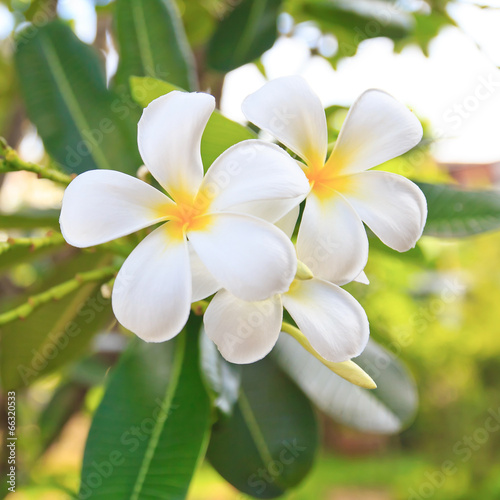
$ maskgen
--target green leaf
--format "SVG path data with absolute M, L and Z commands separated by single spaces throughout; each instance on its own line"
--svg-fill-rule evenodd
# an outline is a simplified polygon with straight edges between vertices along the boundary
M 82 360 L 64 372 L 61 378 L 61 382 L 54 391 L 50 399 L 44 407 L 39 417 L 38 424 L 40 431 L 40 444 L 42 453 L 46 450 L 55 439 L 59 436 L 68 420 L 82 408 L 88 389 L 95 385 L 101 384 L 104 379 L 108 366 L 101 360 L 96 357 L 90 357 Z
M 66 24 L 55 20 L 33 31 L 20 32 L 17 38 L 15 58 L 20 85 L 30 119 L 35 124 L 47 150 L 56 161 L 68 171 L 77 173 L 96 168 L 114 169 L 134 174 L 141 163 L 136 145 L 135 124 L 129 121 L 130 109 L 114 94 L 107 89 L 104 73 L 94 49 L 81 42 Z
M 256 363 L 244 366 L 242 372 L 242 385 L 238 402 L 230 418 L 221 420 L 214 425 L 207 455 L 212 465 L 224 478 L 241 491 L 258 498 L 275 498 L 296 485 L 307 475 L 313 463 L 318 443 L 318 431 L 314 412 L 308 400 L 278 367 L 268 358 Z
M 195 90 L 197 87 L 194 57 L 187 42 L 186 35 L 175 4 L 172 0 L 117 0 L 115 8 L 115 26 L 120 55 L 119 64 L 115 78 L 115 84 L 128 88 L 129 76 L 148 76 L 166 80 L 185 89 Z
M 448 238 L 453 237 L 463 237 L 500 229 L 500 195 L 497 191 L 479 190 L 465 190 L 458 187 L 445 185 L 436 185 L 416 182 L 424 193 L 428 204 L 428 214 L 427 221 L 424 231 L 425 235 Z
M 214 406 L 227 416 L 231 415 L 234 405 L 238 399 L 239 391 L 241 380 L 241 365 L 237 365 L 230 363 L 223 358 L 219 352 L 216 346 L 210 339 L 203 330 L 200 336 L 201 371 L 203 378 L 212 396 Z
M 51 372 L 67 363 L 79 358 L 87 351 L 93 336 L 107 327 L 112 318 L 110 300 L 102 297 L 99 283 L 89 283 L 59 300 L 48 303 L 31 313 L 26 319 L 13 321 L 0 328 L 0 338 L 2 346 L 0 353 L 0 360 L 2 383 L 5 390 L 12 390 L 29 385 L 38 378 Z M 110 257 L 103 253 L 89 254 L 83 253 L 66 261 L 60 259 L 50 276 L 42 282 L 38 290 L 29 292 L 19 298 L 19 302 L 25 302 L 30 296 L 39 291 L 43 291 L 74 276 L 79 272 L 94 269 L 109 263 Z M 11 308 L 11 304 L 3 306 L 3 309 Z
M 205 450 L 210 422 L 210 403 L 199 373 L 198 344 L 197 334 L 200 327 L 200 317 L 191 317 L 186 330 L 174 340 L 158 344 L 148 344 L 137 339 L 133 341 L 112 373 L 103 399 L 95 414 L 88 438 L 84 458 L 79 499 L 134 500 L 150 498 L 168 500 L 185 498 L 193 473 Z
M 205 170 L 209 167 L 218 156 L 231 146 L 241 141 L 256 138 L 256 134 L 249 129 L 225 117 L 216 110 L 212 115 L 209 120 L 202 137 L 201 146 L 202 157 Z M 148 77 L 132 77 L 130 81 L 132 96 L 141 106 L 145 107 L 153 100 L 173 90 L 180 90 L 175 85 Z
M 292 337 L 282 334 L 272 354 L 281 367 L 299 386 L 316 406 L 335 420 L 347 426 L 366 432 L 389 434 L 401 431 L 413 418 L 418 406 L 418 397 L 413 379 L 403 365 L 389 352 L 371 340 L 362 355 L 353 360 L 374 379 L 378 389 L 363 389 L 348 382 L 332 372 L 299 345 Z
M 277 19 L 283 0 L 243 0 L 221 21 L 209 43 L 207 58 L 208 65 L 219 72 L 227 72 L 257 59 L 267 50 L 271 48 L 277 37 Z

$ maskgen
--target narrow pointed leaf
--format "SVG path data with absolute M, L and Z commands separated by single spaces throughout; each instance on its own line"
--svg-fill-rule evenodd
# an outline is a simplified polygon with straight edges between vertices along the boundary
M 48 152 L 66 171 L 79 173 L 91 169 L 100 168 L 121 170 L 133 174 L 141 164 L 136 144 L 135 124 L 126 119 L 130 114 L 130 109 L 126 117 L 122 112 L 123 105 L 118 96 L 107 89 L 104 73 L 96 52 L 77 38 L 68 26 L 60 21 L 54 21 L 33 30 L 31 26 L 17 36 L 15 60 L 21 89 L 29 117 L 36 126 Z
M 224 478 L 241 491 L 257 498 L 275 498 L 296 485 L 307 475 L 313 463 L 318 443 L 318 431 L 314 412 L 308 400 L 295 385 L 269 358 L 243 367 L 240 397 L 231 417 L 226 419 L 222 419 L 214 425 L 207 455 L 212 465 Z
M 120 55 L 119 64 L 115 78 L 115 85 L 128 88 L 128 81 L 130 76 L 148 76 L 166 80 L 180 87 L 190 90 L 196 90 L 197 85 L 194 61 L 175 2 L 171 0 L 117 0 L 115 7 L 115 26 Z
M 161 500 L 180 500 L 185 498 L 193 473 L 206 448 L 210 418 L 210 406 L 208 397 L 201 379 L 199 369 L 197 333 L 200 327 L 200 318 L 191 318 L 187 330 L 171 341 L 158 344 L 148 344 L 137 339 L 133 341 L 112 373 L 103 399 L 95 414 L 88 438 L 84 457 L 79 498 L 111 500 L 136 500 L 150 498 Z
M 386 434 L 396 433 L 403 429 L 413 418 L 418 405 L 418 398 L 414 381 L 404 366 L 386 350 L 371 340 L 362 355 L 353 360 L 371 376 L 377 385 L 376 389 L 363 389 L 348 382 L 331 371 L 306 351 L 290 336 L 282 335 L 272 353 L 281 367 L 299 386 L 316 406 L 335 420 L 345 425 L 362 431 Z
M 423 183 L 417 183 L 424 193 L 428 204 L 428 214 L 427 221 L 424 231 L 426 235 L 446 238 L 451 237 L 463 237 L 500 229 L 500 195 L 497 191 L 487 190 L 466 190 L 459 187 L 447 185 L 438 185 Z
M 208 64 L 214 69 L 221 72 L 227 72 L 257 59 L 267 50 L 271 48 L 277 37 L 277 19 L 283 0 L 243 0 L 222 20 L 209 43 L 208 54 Z

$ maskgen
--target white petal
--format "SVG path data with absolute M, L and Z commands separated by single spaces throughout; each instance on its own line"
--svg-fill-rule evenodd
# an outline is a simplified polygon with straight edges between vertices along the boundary
M 333 152 L 327 163 L 331 167 L 344 174 L 362 172 L 405 153 L 419 143 L 422 137 L 422 127 L 418 119 L 408 108 L 388 94 L 380 90 L 372 89 L 362 94 L 352 106 L 345 120 Z
M 190 259 L 190 263 L 192 278 L 192 302 L 202 300 L 217 292 L 221 287 L 219 284 L 200 259 L 190 243 L 188 244 Z
M 231 208 L 231 212 L 254 216 L 274 224 L 281 229 L 284 230 L 279 224 L 284 219 L 285 219 L 290 212 L 294 212 L 299 210 L 299 206 L 305 196 L 301 196 L 297 198 L 287 200 L 271 201 L 257 201 L 236 205 Z M 285 223 L 291 224 L 291 219 L 286 219 Z M 296 216 L 295 221 L 296 223 L 297 218 Z
M 144 340 L 150 342 L 160 342 L 171 339 L 182 330 L 189 316 L 192 292 L 187 242 L 169 236 L 168 223 L 155 230 L 142 241 L 128 257 L 119 272 L 113 288 L 112 299 L 113 310 L 118 321 L 125 327 Z
M 158 190 L 134 177 L 116 171 L 104 170 L 92 170 L 77 176 L 70 184 L 65 192 L 62 204 L 60 220 L 61 230 L 66 241 L 70 244 L 77 247 L 87 247 L 103 243 L 131 233 L 160 221 L 162 217 L 157 208 L 163 205 L 172 203 L 170 199 Z
M 302 158 L 310 165 L 322 166 L 325 160 L 328 141 L 326 119 L 323 107 L 319 99 L 302 77 L 298 76 L 277 78 L 267 83 L 260 89 L 246 98 L 242 105 L 242 109 L 247 119 L 262 129 L 272 134 L 283 144 Z
M 358 282 L 362 284 L 369 285 L 370 283 L 368 278 L 365 272 L 363 271 L 352 281 Z
M 251 216 L 231 213 L 213 214 L 208 227 L 203 230 L 188 232 L 188 237 L 194 249 L 207 268 L 222 286 L 241 299 L 252 301 L 265 300 L 277 293 L 281 293 L 287 290 L 295 275 L 297 263 L 293 245 L 283 232 L 271 224 Z
M 344 284 L 351 281 L 358 276 L 365 266 L 368 258 L 368 242 L 365 229 L 359 217 L 351 206 L 339 193 L 325 199 L 320 199 L 313 194 L 308 196 L 297 239 L 297 250 L 298 258 L 308 266 L 316 277 L 338 284 Z
M 322 280 L 314 279 L 303 281 L 295 281 L 290 291 L 282 297 L 283 304 L 294 320 L 301 331 L 308 339 L 315 350 L 328 361 L 337 362 L 345 361 L 361 354 L 369 339 L 369 326 L 367 316 L 360 304 L 348 293 L 337 286 Z
M 173 91 L 152 101 L 144 110 L 138 125 L 138 143 L 140 152 L 146 166 L 159 183 L 173 196 L 177 193 L 188 193 L 193 196 L 198 189 L 203 177 L 203 168 L 200 149 L 201 138 L 207 122 L 215 107 L 215 101 L 213 96 L 203 93 L 189 93 Z
M 385 244 L 396 250 L 402 252 L 413 248 L 422 234 L 427 214 L 427 206 L 424 194 L 414 183 L 399 175 L 378 171 L 372 171 L 350 176 L 351 181 L 349 189 L 343 194 L 362 219 Z
M 222 290 L 217 293 L 209 305 L 204 316 L 205 332 L 215 343 L 224 358 L 232 363 L 245 364 L 255 362 L 267 355 L 276 343 L 280 332 L 282 321 L 282 306 L 279 294 L 267 301 L 253 302 L 248 302 L 239 299 L 226 290 Z
M 283 149 L 275 145 L 256 140 L 246 140 L 231 147 L 218 157 L 209 169 L 204 179 L 198 196 L 204 196 L 212 200 L 210 209 L 216 211 L 225 210 L 238 211 L 234 207 L 257 202 L 280 202 L 284 200 L 297 200 L 295 204 L 299 203 L 309 191 L 309 183 L 304 173 L 296 161 L 291 158 Z M 278 209 L 275 221 L 284 214 Z
M 290 238 L 292 237 L 299 215 L 300 210 L 300 206 L 298 205 L 294 208 L 274 224 L 281 230 Z

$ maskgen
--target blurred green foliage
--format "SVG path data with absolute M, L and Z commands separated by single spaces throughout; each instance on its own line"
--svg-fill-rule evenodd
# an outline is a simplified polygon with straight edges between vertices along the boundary
M 318 498 L 348 498 L 348 494 L 382 494 L 381 498 L 406 498 L 430 484 L 433 498 L 494 500 L 500 497 L 496 451 L 500 445 L 500 432 L 486 430 L 486 419 L 500 412 L 500 337 L 497 333 L 500 296 L 500 234 L 493 232 L 460 240 L 436 238 L 465 236 L 499 229 L 498 195 L 431 184 L 451 180 L 436 167 L 425 146 L 382 167 L 421 181 L 431 209 L 426 235 L 415 250 L 399 255 L 372 238 L 367 272 L 372 285 L 351 284 L 347 288 L 360 300 L 370 318 L 372 337 L 387 349 L 402 367 L 407 364 L 417 383 L 421 408 L 413 424 L 399 435 L 383 439 L 383 448 L 367 448 L 363 457 L 348 457 L 357 443 L 374 437 L 335 425 L 336 453 L 322 455 L 305 481 L 286 497 L 295 500 Z M 443 27 L 453 25 L 444 0 L 428 2 L 426 10 L 412 10 L 406 2 L 379 1 L 375 2 L 315 0 L 253 1 L 191 0 L 143 2 L 128 0 L 96 2 L 100 22 L 112 31 L 120 56 L 118 71 L 108 86 L 102 61 L 102 36 L 91 48 L 78 39 L 68 23 L 57 20 L 56 2 L 52 0 L 13 0 L 6 3 L 18 27 L 26 20 L 34 23 L 17 35 L 17 51 L 12 37 L 0 42 L 0 133 L 16 148 L 26 133 L 27 117 L 36 125 L 48 154 L 41 164 L 52 164 L 69 173 L 99 167 L 114 168 L 134 173 L 140 165 L 134 134 L 142 106 L 176 86 L 190 90 L 211 87 L 220 99 L 224 73 L 243 64 L 256 61 L 277 39 L 279 13 L 288 13 L 294 21 L 284 36 L 292 36 L 299 23 L 314 23 L 324 35 L 334 35 L 339 47 L 334 54 L 322 54 L 321 43 L 311 44 L 311 54 L 324 56 L 335 68 L 340 59 L 354 56 L 362 40 L 384 36 L 394 41 L 394 51 L 416 44 L 426 53 L 430 42 Z M 136 359 L 144 379 L 119 377 L 133 353 L 119 363 L 111 380 L 104 376 L 128 341 L 127 333 L 99 335 L 113 327 L 109 302 L 103 297 L 109 277 L 79 289 L 29 316 L 1 327 L 2 391 L 18 388 L 18 426 L 24 438 L 18 444 L 20 498 L 46 499 L 69 498 L 77 490 L 85 436 L 93 414 L 97 415 L 91 435 L 99 434 L 101 440 L 113 433 L 113 413 L 107 412 L 120 397 L 134 408 L 140 403 L 127 397 L 127 390 L 137 384 L 134 396 L 151 404 L 162 380 L 149 380 L 144 360 Z M 78 273 L 110 264 L 119 266 L 134 241 L 126 241 L 119 256 L 112 247 L 89 253 L 56 246 L 12 257 L 0 262 L 0 314 Z M 34 211 L 27 207 L 13 214 L 0 214 L 0 235 L 43 238 L 47 230 L 58 230 L 57 211 Z M 206 168 L 228 146 L 256 135 L 250 130 L 215 113 L 204 137 L 203 157 Z M 189 499 L 241 498 L 227 486 L 221 485 L 213 470 L 206 466 L 197 472 Z M 79 331 L 54 360 L 32 368 L 33 353 L 61 341 L 60 327 L 70 321 Z M 200 440 L 194 440 L 187 474 L 190 478 L 198 453 L 206 444 L 201 435 L 211 419 L 204 400 L 199 400 Z M 224 433 L 241 424 L 241 411 L 223 416 L 210 448 L 225 447 Z M 346 112 L 341 106 L 327 109 L 330 141 L 334 141 Z M 297 391 L 304 419 L 311 419 L 310 404 L 282 372 L 274 378 L 290 393 Z M 225 477 L 231 476 L 231 461 L 221 454 L 211 461 Z M 84 469 L 107 450 L 89 441 Z M 284 489 L 301 479 L 313 459 L 308 455 L 297 466 L 297 475 L 284 484 Z M 67 146 L 76 152 L 87 141 L 76 167 L 69 162 Z M 248 391 L 261 374 L 243 373 L 243 387 Z M 195 364 L 184 383 L 202 384 Z M 21 364 L 35 371 L 26 386 L 23 382 Z M 455 467 L 441 484 L 443 464 L 448 461 Z M 338 442 L 346 436 L 351 439 L 349 447 Z M 403 367 L 402 382 L 412 381 Z M 107 427 L 96 427 L 102 418 Z M 273 363 L 266 370 L 279 370 Z

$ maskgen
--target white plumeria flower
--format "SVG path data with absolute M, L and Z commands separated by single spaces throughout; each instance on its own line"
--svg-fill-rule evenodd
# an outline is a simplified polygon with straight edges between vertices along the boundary
M 287 292 L 264 301 L 249 302 L 241 300 L 226 290 L 220 290 L 211 301 L 204 315 L 205 331 L 228 361 L 241 364 L 252 363 L 266 356 L 276 344 L 281 330 L 283 317 L 283 307 L 287 310 L 314 349 L 322 358 L 335 363 L 346 361 L 361 354 L 369 339 L 369 326 L 367 317 L 361 305 L 347 292 L 335 284 L 310 276 L 306 279 L 295 279 Z
M 230 148 L 217 158 L 204 177 L 200 148 L 202 133 L 215 106 L 214 98 L 207 94 L 174 91 L 153 101 L 144 111 L 138 127 L 139 150 L 146 166 L 170 197 L 141 180 L 116 171 L 94 170 L 79 175 L 69 186 L 64 195 L 60 220 L 62 233 L 69 244 L 78 247 L 94 246 L 126 235 L 157 223 L 169 221 L 151 232 L 127 258 L 116 278 L 112 296 L 113 311 L 120 323 L 146 341 L 158 342 L 168 340 L 180 332 L 188 319 L 191 303 L 206 297 L 224 287 L 243 300 L 262 300 L 287 290 L 296 273 L 296 259 L 293 245 L 284 233 L 270 223 L 255 217 L 252 210 L 259 211 L 259 201 L 266 205 L 267 217 L 276 220 L 305 197 L 308 190 L 307 178 L 294 161 L 280 148 L 256 140 L 244 141 Z
M 427 213 L 426 200 L 420 189 L 412 182 L 401 176 L 385 172 L 367 170 L 406 152 L 418 144 L 422 136 L 421 124 L 411 111 L 385 92 L 378 90 L 368 90 L 359 97 L 349 112 L 330 157 L 326 160 L 328 141 L 326 118 L 320 101 L 302 77 L 292 76 L 270 81 L 259 90 L 245 99 L 242 108 L 246 118 L 274 136 L 305 161 L 304 170 L 309 180 L 311 189 L 308 196 L 297 240 L 298 257 L 317 275 L 338 284 L 344 284 L 356 278 L 365 266 L 368 255 L 368 241 L 362 221 L 386 244 L 397 251 L 406 251 L 414 246 L 422 233 Z
M 289 289 L 285 293 L 276 295 L 265 301 L 243 301 L 226 290 L 218 291 L 208 306 L 204 316 L 205 332 L 217 346 L 222 355 L 230 362 L 241 364 L 253 363 L 267 355 L 275 345 L 281 332 L 284 308 L 288 311 L 312 347 L 323 359 L 336 363 L 345 361 L 357 356 L 364 350 L 369 338 L 369 323 L 364 309 L 350 294 L 335 284 L 331 283 L 319 276 L 314 276 L 308 267 L 299 262 L 297 274 Z M 288 214 L 276 223 L 288 236 L 292 236 L 297 216 Z M 357 280 L 368 280 L 362 272 Z

